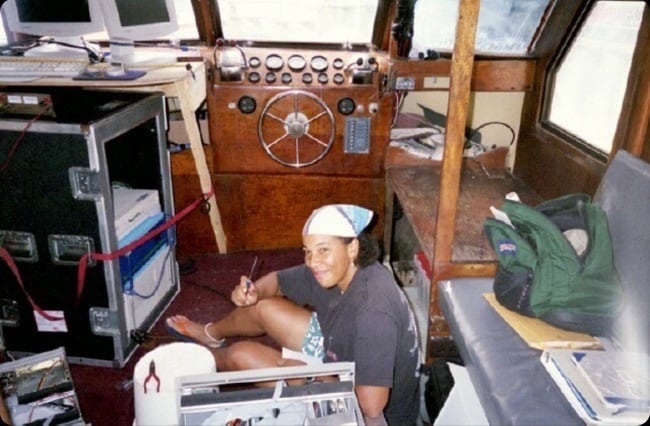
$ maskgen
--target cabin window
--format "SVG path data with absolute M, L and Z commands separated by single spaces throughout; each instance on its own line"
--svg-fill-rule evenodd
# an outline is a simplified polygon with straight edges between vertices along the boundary
M 537 31 L 547 9 L 553 0 L 482 0 L 480 4 L 475 45 L 476 54 L 512 56 L 527 56 L 532 49 Z M 409 57 L 416 58 L 426 56 L 427 51 L 431 50 L 441 53 L 449 53 L 453 51 L 459 7 L 459 0 L 416 0 L 414 11 L 414 31 L 411 50 Z
M 377 6 L 377 0 L 251 0 L 246 1 L 236 0 L 218 0 L 218 5 L 223 35 L 225 39 L 276 42 L 339 43 L 367 44 L 371 43 Z
M 549 98 L 544 114 L 547 127 L 565 135 L 589 151 L 606 156 L 611 150 L 626 88 L 628 76 L 645 5 L 643 1 L 596 1 L 579 28 L 576 36 L 568 47 L 558 58 L 552 70 Z

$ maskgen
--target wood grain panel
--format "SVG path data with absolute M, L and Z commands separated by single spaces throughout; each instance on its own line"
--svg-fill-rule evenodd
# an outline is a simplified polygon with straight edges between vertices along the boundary
M 225 231 L 229 244 L 229 251 L 302 247 L 301 233 L 304 222 L 314 209 L 328 203 L 354 203 L 373 210 L 376 214 L 376 222 L 372 228 L 373 234 L 380 238 L 383 227 L 384 180 L 376 178 L 336 177 L 296 175 L 220 174 L 214 178 L 215 187 L 223 200 L 228 200 L 220 204 L 220 209 Z
M 242 77 L 228 80 L 218 67 L 213 69 L 211 83 L 208 88 L 207 100 L 214 171 L 213 178 L 215 190 L 219 195 L 221 216 L 230 251 L 301 247 L 301 227 L 313 209 L 329 203 L 353 203 L 372 209 L 381 225 L 374 228 L 376 236 L 381 237 L 384 218 L 384 162 L 394 110 L 394 96 L 384 91 L 388 64 L 382 53 L 345 50 L 321 50 L 315 51 L 274 47 L 254 48 L 246 47 L 242 50 L 249 62 L 255 56 L 262 62 L 257 67 L 242 69 Z M 369 152 L 350 152 L 345 149 L 346 120 L 350 117 L 370 120 Z M 314 55 L 322 55 L 328 63 L 326 71 L 327 81 L 317 82 L 318 73 L 310 69 L 309 62 Z M 322 152 L 322 145 L 331 139 L 332 143 L 325 155 L 315 163 L 293 168 L 287 160 L 300 151 L 299 163 L 308 163 Z M 307 130 L 308 136 L 286 137 L 297 112 L 309 123 L 302 122 L 302 130 Z M 291 70 L 287 64 L 288 58 L 297 53 L 308 61 L 304 70 Z M 284 60 L 281 68 L 270 70 L 265 65 L 265 58 L 272 54 L 278 55 Z M 363 69 L 369 56 L 373 58 L 370 79 L 355 78 L 355 70 Z M 238 107 L 239 100 L 246 96 L 255 101 L 256 107 L 252 113 L 244 113 Z M 337 104 L 344 98 L 353 100 L 355 107 L 349 115 L 338 112 Z M 302 82 L 304 72 L 312 73 L 313 83 Z M 346 77 L 336 84 L 332 79 L 337 72 Z M 260 73 L 261 81 L 250 81 L 252 72 Z M 277 80 L 265 80 L 265 75 L 272 71 Z M 291 82 L 280 81 L 283 73 L 291 76 Z M 341 65 L 335 69 L 333 60 L 338 58 Z M 265 149 L 265 145 L 273 155 L 284 161 L 277 161 Z
M 535 60 L 531 59 L 507 60 L 493 60 L 479 59 L 474 62 L 474 67 L 472 71 L 471 90 L 488 92 L 497 91 L 527 91 L 532 89 L 534 80 L 535 66 Z M 451 61 L 447 59 L 437 60 L 393 60 L 393 77 L 413 77 L 415 84 L 414 90 L 432 90 L 425 85 L 425 77 L 449 77 L 451 72 Z
M 208 90 L 210 132 L 214 153 L 214 167 L 216 173 L 234 173 L 325 174 L 340 175 L 381 176 L 385 148 L 388 142 L 392 112 L 392 97 L 387 95 L 381 97 L 374 87 L 301 89 L 239 86 L 235 87 L 217 86 Z M 312 165 L 302 168 L 289 167 L 274 160 L 264 150 L 257 131 L 262 111 L 274 96 L 287 94 L 292 90 L 310 93 L 321 99 L 331 112 L 335 127 L 335 138 L 332 146 L 324 158 Z M 353 99 L 358 109 L 349 117 L 370 117 L 371 132 L 370 153 L 346 154 L 344 150 L 344 132 L 346 116 L 337 112 L 337 103 L 344 98 Z M 263 123 L 263 135 L 265 142 L 273 141 L 285 132 L 284 125 L 267 115 Z M 331 133 L 327 117 L 322 116 L 310 124 L 309 134 L 322 141 L 329 141 Z M 289 96 L 273 103 L 272 114 L 283 119 L 294 112 L 292 100 L 295 96 Z M 305 95 L 298 95 L 298 110 L 308 118 L 316 117 L 321 111 L 313 101 L 309 102 Z M 244 96 L 250 96 L 257 104 L 256 112 L 244 114 L 236 108 L 237 102 Z M 319 149 L 319 144 L 309 143 L 300 145 L 301 153 L 315 159 L 315 153 L 309 156 L 309 146 Z M 280 144 L 288 150 L 294 150 L 293 140 L 288 138 Z M 373 115 L 370 111 L 372 104 L 377 104 L 377 110 Z

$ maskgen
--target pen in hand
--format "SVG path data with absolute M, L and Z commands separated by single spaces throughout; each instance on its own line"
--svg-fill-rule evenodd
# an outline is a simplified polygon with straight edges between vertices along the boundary
M 252 279 L 255 268 L 258 260 L 258 256 L 255 256 L 251 269 L 248 276 L 246 280 L 246 287 L 244 293 L 244 294 L 248 294 L 250 288 L 253 283 Z

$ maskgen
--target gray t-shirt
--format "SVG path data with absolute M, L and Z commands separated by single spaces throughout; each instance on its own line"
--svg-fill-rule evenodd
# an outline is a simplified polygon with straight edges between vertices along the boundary
M 390 272 L 376 261 L 373 265 L 358 270 L 346 292 L 342 294 L 337 286 L 327 290 L 320 286 L 306 266 L 302 265 L 286 269 L 277 273 L 282 293 L 297 304 L 310 306 L 316 311 L 324 338 L 325 362 L 355 362 L 355 384 L 361 385 L 391 387 L 389 402 L 384 413 L 390 425 L 406 425 L 415 424 L 419 408 L 418 394 L 420 361 L 418 340 L 414 317 L 403 291 L 399 288 Z

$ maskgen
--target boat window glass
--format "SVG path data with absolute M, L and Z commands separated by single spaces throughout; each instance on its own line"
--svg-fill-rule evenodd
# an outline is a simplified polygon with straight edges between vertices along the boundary
M 246 0 L 218 0 L 218 6 L 224 39 L 270 42 L 343 43 L 371 43 L 378 0 Z
M 645 5 L 643 1 L 603 1 L 595 2 L 571 44 L 559 60 L 551 77 L 551 92 L 546 107 L 547 124 L 575 137 L 589 149 L 594 149 L 599 153 L 608 154 L 611 150 L 626 89 L 631 62 Z
M 538 28 L 547 9 L 553 0 L 482 0 L 480 5 L 475 46 L 476 54 L 515 56 L 525 56 L 529 54 L 533 47 Z M 411 51 L 409 56 L 414 59 L 430 50 L 441 53 L 453 51 L 459 7 L 459 0 L 416 0 L 414 11 L 414 31 Z

